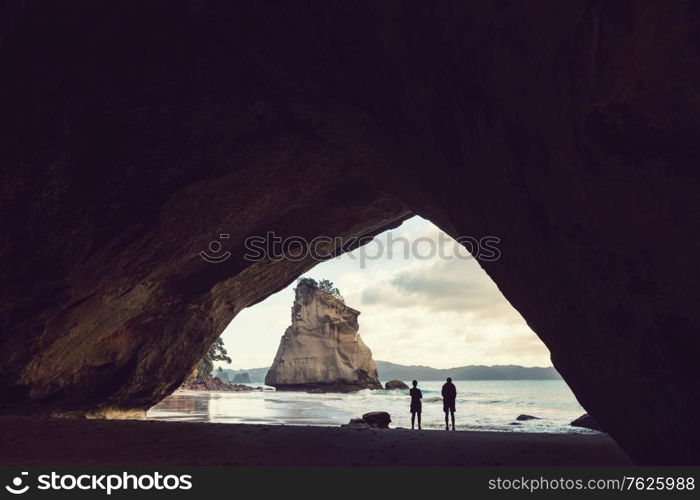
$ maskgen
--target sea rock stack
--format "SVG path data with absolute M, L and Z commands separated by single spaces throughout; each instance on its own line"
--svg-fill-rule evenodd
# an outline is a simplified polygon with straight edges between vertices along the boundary
M 246 372 L 242 373 L 234 374 L 232 382 L 235 383 L 251 383 L 251 379 L 250 378 L 249 373 Z
M 357 318 L 360 312 L 347 306 L 342 300 L 312 285 L 302 282 L 297 286 L 292 311 L 292 323 L 285 332 L 272 365 L 265 378 L 265 383 L 279 390 L 346 392 L 364 389 L 381 389 L 376 366 L 370 350 L 364 343 L 358 333 L 359 324 Z

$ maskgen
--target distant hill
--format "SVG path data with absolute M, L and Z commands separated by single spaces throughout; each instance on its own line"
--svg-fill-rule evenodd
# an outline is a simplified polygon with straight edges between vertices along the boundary
M 384 381 L 394 379 L 403 380 L 438 381 L 451 377 L 455 380 L 542 380 L 561 379 L 561 377 L 553 367 L 525 367 L 517 365 L 498 365 L 492 366 L 474 365 L 444 369 L 440 369 L 424 366 L 407 366 L 384 361 L 376 361 L 380 379 Z
M 438 381 L 451 377 L 455 380 L 550 380 L 561 379 L 561 377 L 553 367 L 525 367 L 517 365 L 497 365 L 493 366 L 473 365 L 444 369 L 439 369 L 426 366 L 409 366 L 383 361 L 376 361 L 380 380 L 385 381 L 396 379 L 401 380 Z M 224 373 L 228 374 L 228 378 L 232 381 L 235 374 L 248 373 L 252 384 L 262 384 L 269 368 L 263 368 L 243 369 L 239 370 L 223 369 Z
M 266 374 L 270 367 L 265 367 L 263 368 L 242 369 L 238 370 L 228 369 L 224 369 L 223 372 L 225 376 L 229 381 L 233 381 L 235 375 L 239 374 L 248 373 L 250 379 L 250 383 L 255 384 L 264 384 L 264 379 Z M 219 373 L 216 369 L 213 374 L 214 376 L 218 376 Z

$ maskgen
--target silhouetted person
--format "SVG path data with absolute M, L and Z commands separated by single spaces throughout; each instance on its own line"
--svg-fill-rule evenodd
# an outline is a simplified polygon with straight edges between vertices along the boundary
M 411 398 L 410 410 L 411 414 L 411 419 L 412 429 L 414 429 L 414 423 L 417 414 L 418 425 L 418 429 L 421 430 L 421 421 L 422 403 L 421 401 L 422 397 L 422 393 L 417 387 L 417 381 L 413 379 L 412 383 L 413 387 L 409 391 Z
M 446 430 L 449 430 L 449 423 L 448 418 L 451 414 L 452 430 L 455 430 L 455 410 L 456 394 L 457 394 L 455 385 L 452 383 L 452 379 L 448 376 L 446 383 L 442 386 L 443 409 L 445 413 L 445 418 Z

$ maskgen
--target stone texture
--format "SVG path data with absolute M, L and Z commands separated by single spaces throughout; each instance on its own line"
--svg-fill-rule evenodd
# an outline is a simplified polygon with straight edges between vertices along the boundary
M 0 412 L 116 416 L 142 411 L 175 389 L 236 313 L 284 287 L 315 263 L 311 259 L 253 262 L 243 259 L 245 238 L 272 230 L 282 236 L 354 236 L 374 234 L 417 212 L 456 237 L 494 235 L 500 238 L 501 259 L 480 264 L 552 352 L 552 361 L 588 412 L 640 463 L 700 463 L 700 379 L 698 375 L 700 252 L 700 140 L 700 5 L 694 1 L 545 2 L 433 2 L 428 6 L 389 2 L 316 3 L 301 10 L 295 5 L 145 1 L 136 3 L 17 1 L 0 6 L 0 148 L 3 160 L 0 204 Z M 204 263 L 198 253 L 223 232 L 231 257 L 221 264 Z
M 205 379 L 190 378 L 186 379 L 180 387 L 180 389 L 186 390 L 209 391 L 235 392 L 262 391 L 262 387 L 253 388 L 247 385 L 226 382 L 217 377 L 212 377 L 210 376 Z
M 586 413 L 576 419 L 570 423 L 571 426 L 580 427 L 586 428 L 599 431 L 603 431 L 603 430 L 594 418 L 590 414 Z
M 524 414 L 521 414 L 516 417 L 516 420 L 521 421 L 525 421 L 537 419 L 540 419 L 540 417 Z
M 384 429 L 388 429 L 391 421 L 390 414 L 387 412 L 380 411 L 376 412 L 371 412 L 363 414 L 362 419 L 365 423 L 367 423 L 370 427 Z
M 342 392 L 381 388 L 377 373 L 377 369 L 370 350 L 364 343 L 358 333 L 358 316 L 360 312 L 345 305 L 343 301 L 316 287 L 300 282 L 295 289 L 295 297 L 291 316 L 292 322 L 283 335 L 275 358 L 265 378 L 265 384 L 280 390 Z
M 364 414 L 362 418 L 354 418 L 350 420 L 348 424 L 341 424 L 341 427 L 348 428 L 371 428 L 388 429 L 391 421 L 390 414 L 387 412 L 371 412 Z
M 409 386 L 402 381 L 398 380 L 392 380 L 385 383 L 385 387 L 383 387 L 387 390 L 405 390 L 409 389 Z
M 362 419 L 353 418 L 346 424 L 341 424 L 341 427 L 346 428 L 352 428 L 367 429 L 372 427 Z

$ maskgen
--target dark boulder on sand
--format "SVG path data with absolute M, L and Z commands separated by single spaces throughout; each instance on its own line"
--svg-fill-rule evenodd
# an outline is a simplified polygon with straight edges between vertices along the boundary
M 389 412 L 371 412 L 363 415 L 362 420 L 369 425 L 374 428 L 387 429 L 391 420 Z
M 402 381 L 398 380 L 392 380 L 387 382 L 386 381 L 385 388 L 387 390 L 400 390 L 409 389 L 409 386 Z
M 540 419 L 540 417 L 536 417 L 531 415 L 524 414 L 520 414 L 517 418 L 516 416 L 516 420 L 521 421 L 527 421 L 529 420 Z
M 361 419 L 355 418 L 351 419 L 348 424 L 341 424 L 341 427 L 348 428 L 371 428 L 388 429 L 391 421 L 390 414 L 387 412 L 370 412 L 363 415 Z
M 370 428 L 371 426 L 366 422 L 362 419 L 360 419 L 354 418 L 350 420 L 348 424 L 341 424 L 341 427 L 348 428 Z
M 572 426 L 586 428 L 598 431 L 604 432 L 603 430 L 594 418 L 589 414 L 587 413 L 576 419 L 569 424 Z

